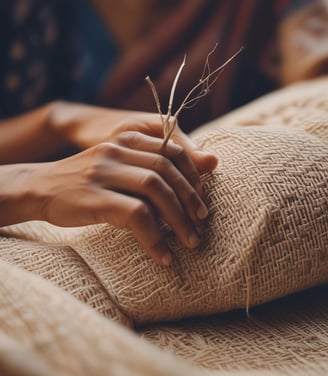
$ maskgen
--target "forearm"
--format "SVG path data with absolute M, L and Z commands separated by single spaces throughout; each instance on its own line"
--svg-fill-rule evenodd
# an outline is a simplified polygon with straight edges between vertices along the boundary
M 0 123 L 0 164 L 43 161 L 49 158 L 67 148 L 69 144 L 63 140 L 61 136 L 52 129 L 50 122 L 52 109 L 58 104 L 51 103 L 38 109 L 22 115 L 13 118 L 1 120 Z
M 66 102 L 58 102 L 52 109 L 49 121 L 50 125 L 54 132 L 62 137 L 62 138 L 71 142 L 82 150 L 98 144 L 105 141 L 110 141 L 116 135 L 127 130 L 137 130 L 139 124 L 144 121 L 144 117 L 155 116 L 151 114 L 137 111 L 114 109 L 76 103 Z

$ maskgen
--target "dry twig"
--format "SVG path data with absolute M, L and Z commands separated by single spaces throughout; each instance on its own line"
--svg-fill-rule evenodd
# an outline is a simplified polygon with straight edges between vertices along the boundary
M 224 63 L 211 72 L 209 60 L 211 55 L 216 51 L 217 43 L 206 57 L 202 74 L 200 79 L 187 94 L 173 115 L 172 113 L 172 109 L 174 101 L 174 96 L 177 84 L 182 71 L 185 65 L 186 59 L 185 55 L 182 62 L 174 79 L 171 90 L 169 100 L 168 107 L 166 115 L 162 114 L 160 100 L 156 88 L 149 76 L 146 77 L 146 80 L 151 89 L 156 105 L 159 114 L 163 125 L 163 130 L 164 138 L 162 146 L 162 151 L 164 151 L 168 142 L 172 136 L 178 123 L 178 117 L 183 109 L 190 108 L 196 105 L 200 99 L 204 97 L 209 93 L 211 88 L 217 80 L 224 69 L 243 49 L 242 47 Z

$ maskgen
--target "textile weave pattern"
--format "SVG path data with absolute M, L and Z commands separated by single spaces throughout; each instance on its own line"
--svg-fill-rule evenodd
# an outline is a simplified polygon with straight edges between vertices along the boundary
M 302 117 L 298 113 L 298 87 L 287 90 L 285 102 L 270 100 L 271 108 L 258 107 L 258 113 L 251 111 L 253 118 L 260 117 L 259 123 L 251 123 L 252 117 L 242 116 L 244 124 L 214 123 L 199 131 L 195 138 L 199 144 L 217 155 L 220 161 L 217 169 L 214 173 L 204 177 L 205 200 L 209 208 L 209 216 L 204 233 L 202 244 L 195 250 L 184 250 L 174 237 L 170 237 L 170 244 L 175 254 L 173 266 L 167 269 L 154 264 L 141 248 L 128 231 L 120 230 L 107 225 L 88 226 L 84 228 L 64 229 L 38 222 L 19 225 L 6 230 L 8 235 L 23 236 L 30 240 L 71 247 L 88 266 L 117 307 L 137 325 L 153 322 L 228 311 L 238 308 L 245 309 L 328 281 L 328 159 L 327 89 L 319 82 L 317 91 L 302 92 Z M 278 116 L 286 113 L 287 109 L 290 121 Z M 261 115 L 261 111 L 267 111 L 267 117 Z M 316 122 L 312 121 L 316 109 Z M 307 119 L 307 104 L 310 111 Z M 297 109 L 293 117 L 293 108 Z

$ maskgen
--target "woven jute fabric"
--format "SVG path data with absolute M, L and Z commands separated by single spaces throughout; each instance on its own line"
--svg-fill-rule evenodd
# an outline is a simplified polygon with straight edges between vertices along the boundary
M 188 321 L 175 327 L 150 328 L 144 331 L 144 336 L 162 346 L 170 345 L 170 349 L 184 357 L 189 352 L 189 358 L 203 367 L 184 361 L 153 346 L 116 323 L 103 317 L 62 290 L 36 275 L 0 260 L 0 374 L 6 376 L 69 376 L 73 375 L 116 376 L 200 376 L 293 375 L 326 375 L 328 370 L 327 347 L 327 304 L 322 304 L 321 309 L 315 304 L 311 313 L 308 311 L 303 315 L 296 311 L 287 310 L 285 316 L 269 321 L 263 317 L 258 318 L 257 325 L 249 327 L 245 320 L 234 320 L 234 316 L 200 321 Z M 284 362 L 293 354 L 295 364 L 291 367 L 267 367 L 273 364 L 271 351 Z M 161 344 L 155 339 L 160 335 L 162 340 Z M 307 347 L 313 350 L 306 353 Z M 293 342 L 299 338 L 302 342 Z M 317 302 L 313 299 L 308 304 Z
M 140 332 L 146 339 L 204 368 L 195 368 L 154 348 L 43 279 L 48 279 L 108 316 L 128 314 L 142 317 L 140 322 L 172 317 L 185 302 L 184 291 L 190 296 L 187 308 L 205 302 L 204 311 L 210 311 L 211 304 L 241 299 L 243 307 L 327 281 L 327 167 L 328 79 L 315 82 L 303 83 L 275 93 L 200 129 L 194 137 L 210 149 L 217 143 L 223 146 L 215 149 L 220 158 L 220 165 L 214 176 L 205 179 L 207 201 L 219 200 L 220 206 L 211 210 L 203 242 L 206 247 L 214 222 L 220 217 L 222 229 L 218 229 L 216 237 L 221 250 L 210 259 L 209 273 L 201 279 L 198 272 L 203 270 L 202 260 L 207 254 L 207 247 L 192 251 L 180 250 L 173 238 L 171 244 L 176 250 L 175 265 L 168 270 L 154 266 L 126 232 L 115 230 L 104 225 L 65 230 L 40 222 L 28 223 L 1 230 L 0 257 L 10 262 L 0 261 L 0 371 L 5 375 L 47 374 L 66 375 L 277 375 L 326 375 L 328 371 L 328 327 L 327 286 L 321 287 L 250 310 L 250 318 L 246 318 L 245 310 L 218 315 L 141 328 Z M 257 241 L 237 263 L 240 253 L 230 254 L 222 248 L 223 244 L 239 244 L 239 250 L 251 241 L 242 239 L 239 232 L 252 230 L 258 233 Z M 212 278 L 217 278 L 216 294 L 199 298 L 198 288 L 209 289 Z M 240 282 L 221 287 L 222 277 L 238 281 L 230 266 L 241 266 Z M 163 280 L 163 272 L 171 274 L 171 284 L 156 290 L 156 278 Z M 230 223 L 245 224 L 226 238 L 222 232 Z M 242 195 L 233 208 L 228 209 L 226 200 L 233 193 Z M 256 218 L 247 222 L 250 207 L 259 207 Z M 141 295 L 141 289 L 153 288 L 149 296 Z M 221 269 L 218 260 L 221 254 L 227 258 Z M 121 313 L 110 313 L 112 305 L 120 308 Z M 262 241 L 268 241 L 268 246 L 259 254 Z M 240 160 L 241 147 L 249 150 Z M 141 269 L 142 280 L 132 272 Z M 122 244 L 132 247 L 122 254 Z M 171 290 L 165 301 L 160 302 L 167 290 Z M 96 301 L 111 303 L 92 304 L 94 292 Z M 186 269 L 194 260 L 197 265 L 192 269 Z M 264 291 L 272 291 L 272 296 L 261 295 Z M 232 169 L 227 173 L 230 161 L 237 172 Z M 235 297 L 225 295 L 230 288 Z M 91 294 L 84 295 L 82 285 Z M 135 291 L 129 286 L 134 281 Z M 282 228 L 281 237 L 275 237 Z M 294 238 L 295 231 L 302 236 Z M 79 271 L 74 279 L 75 267 Z M 234 146 L 224 146 L 228 141 Z M 164 314 L 157 314 L 163 308 Z
M 238 371 L 265 369 L 292 375 L 298 374 L 300 369 L 308 375 L 328 375 L 328 286 L 322 286 L 252 309 L 250 317 L 246 317 L 244 311 L 237 311 L 205 318 L 189 319 L 176 323 L 153 325 L 139 329 L 140 333 L 148 340 L 160 347 L 207 369 Z
M 328 141 L 327 121 L 328 115 L 328 75 L 318 79 L 296 83 L 285 88 L 261 97 L 247 105 L 236 110 L 201 127 L 192 133 L 193 138 L 197 138 L 210 131 L 225 126 L 233 126 L 238 125 L 246 127 L 251 126 L 256 126 L 262 128 L 269 126 L 297 129 L 304 131 L 312 135 Z
M 57 375 L 100 376 L 158 376 L 199 375 L 200 371 L 150 345 L 131 332 L 114 322 L 103 317 L 62 290 L 39 277 L 0 260 L 0 367 L 1 375 L 6 376 L 40 375 L 47 376 Z
M 195 136 L 198 143 L 218 156 L 219 166 L 214 173 L 204 177 L 205 200 L 209 208 L 209 217 L 205 227 L 201 246 L 194 250 L 185 250 L 172 236 L 170 244 L 175 256 L 173 266 L 169 268 L 159 267 L 148 257 L 128 231 L 119 230 L 107 225 L 101 225 L 66 230 L 43 223 L 29 223 L 10 228 L 7 233 L 50 244 L 66 244 L 78 253 L 101 283 L 113 302 L 136 324 L 221 312 L 239 308 L 248 308 L 328 281 L 328 99 L 327 85 L 322 85 L 322 80 L 301 91 L 298 86 L 272 96 L 269 107 L 257 105 L 257 111 L 250 111 L 252 116 L 243 116 L 243 125 L 236 120 L 222 125 L 222 121 L 206 127 Z
M 54 284 L 62 288 L 81 301 L 87 304 L 105 316 L 119 322 L 124 325 L 130 327 L 131 323 L 128 319 L 116 305 L 102 286 L 96 275 L 92 272 L 88 266 L 72 248 L 62 245 L 55 245 L 38 243 L 15 238 L 0 237 L 0 259 L 9 262 L 27 270 L 35 273 L 50 281 Z

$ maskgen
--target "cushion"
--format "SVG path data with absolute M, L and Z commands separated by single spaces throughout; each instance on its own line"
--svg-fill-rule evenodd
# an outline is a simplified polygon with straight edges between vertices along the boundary
M 321 83 L 309 83 L 309 90 L 303 90 L 303 103 L 293 100 L 299 93 L 299 87 L 290 88 L 273 96 L 272 118 L 262 116 L 264 106 L 254 104 L 248 119 L 243 117 L 244 125 L 232 117 L 225 124 L 221 121 L 207 126 L 196 133 L 195 139 L 203 147 L 215 153 L 219 159 L 219 166 L 214 172 L 203 177 L 205 197 L 209 210 L 209 217 L 204 231 L 201 245 L 195 250 L 184 250 L 172 235 L 169 242 L 175 254 L 173 266 L 167 268 L 156 265 L 145 253 L 128 231 L 116 229 L 106 224 L 70 229 L 64 229 L 41 222 L 32 222 L 3 229 L 4 234 L 50 244 L 68 246 L 78 253 L 98 279 L 116 306 L 137 325 L 155 321 L 170 320 L 243 308 L 247 310 L 251 307 L 328 281 L 328 121 L 327 114 L 328 92 Z M 289 111 L 290 122 L 278 121 L 279 107 Z M 257 115 L 265 125 L 250 120 Z M 317 113 L 316 124 L 311 120 Z M 307 104 L 310 116 L 306 118 Z M 296 118 L 300 119 L 298 123 L 293 117 L 293 110 Z M 298 112 L 302 112 L 303 116 L 297 117 Z
M 74 375 L 83 376 L 175 376 L 186 375 L 195 376 L 208 375 L 207 371 L 202 371 L 181 360 L 150 345 L 128 330 L 98 314 L 93 310 L 38 276 L 0 260 L 0 376 L 70 376 Z
M 103 315 L 128 327 L 131 327 L 131 323 L 127 316 L 117 307 L 101 284 L 97 277 L 82 259 L 78 253 L 68 246 L 56 244 L 46 244 L 20 239 L 13 237 L 9 238 L 0 236 L 0 259 L 16 265 L 26 270 L 37 274 L 70 293 L 72 296 L 85 303 Z
M 240 310 L 211 316 L 185 319 L 177 322 L 156 323 L 142 327 L 138 331 L 143 337 L 160 347 L 194 363 L 199 366 L 206 368 L 224 371 L 243 370 L 249 370 L 251 375 L 257 370 L 267 369 L 280 375 L 324 376 L 328 375 L 328 356 L 327 352 L 328 344 L 328 285 L 314 288 L 253 308 L 250 317 L 246 316 L 244 311 Z

